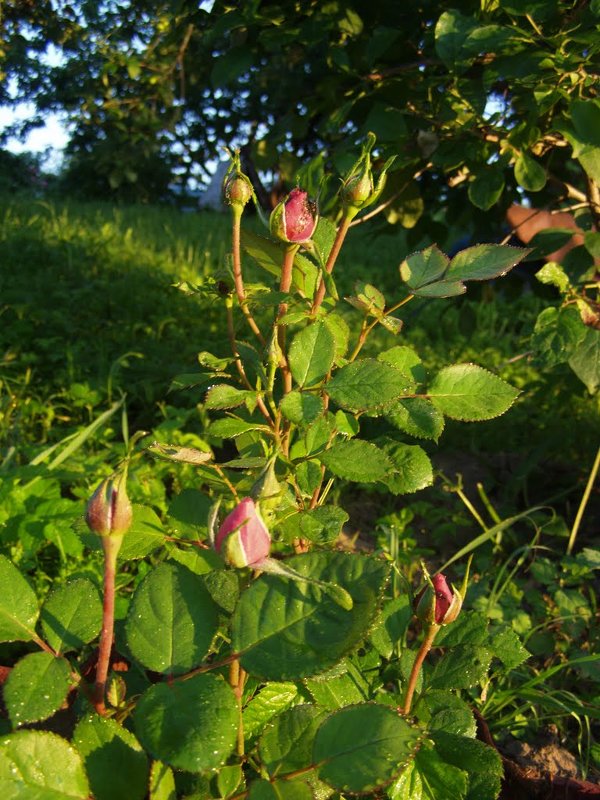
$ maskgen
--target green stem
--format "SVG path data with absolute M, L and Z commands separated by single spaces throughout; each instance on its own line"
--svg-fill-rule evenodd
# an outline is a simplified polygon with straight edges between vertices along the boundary
M 233 205 L 232 243 L 233 271 L 234 285 L 239 304 L 249 326 L 259 341 L 264 347 L 265 343 L 264 338 L 248 307 L 242 273 L 241 258 L 241 247 L 240 243 L 241 233 L 241 222 L 242 210 L 238 205 Z
M 105 702 L 105 693 L 114 633 L 115 584 L 117 556 L 122 542 L 123 536 L 107 535 L 101 537 L 104 554 L 104 585 L 103 608 L 103 622 L 100 637 L 98 658 L 93 696 L 93 704 L 98 714 L 106 715 Z
M 243 699 L 243 689 L 246 676 L 246 672 L 241 668 L 238 658 L 230 663 L 229 682 L 231 687 L 235 695 L 238 708 L 237 754 L 241 759 L 244 755 L 244 735 L 242 711 Z
M 423 663 L 433 644 L 433 642 L 440 628 L 441 627 L 433 622 L 428 628 L 424 639 L 418 652 L 410 674 L 402 714 L 406 716 L 410 713 L 414 693 L 421 668 Z
M 331 250 L 328 257 L 325 267 L 326 272 L 329 274 L 332 272 L 343 243 L 355 214 L 349 214 L 346 211 L 338 230 Z M 321 279 L 313 304 L 310 315 L 315 316 L 324 299 L 326 288 L 323 279 Z
M 588 479 L 576 516 L 571 532 L 566 552 L 567 555 L 570 555 L 573 549 L 579 528 L 588 502 L 590 497 L 591 493 L 600 465 L 600 447 L 596 455 L 595 460 L 590 473 Z

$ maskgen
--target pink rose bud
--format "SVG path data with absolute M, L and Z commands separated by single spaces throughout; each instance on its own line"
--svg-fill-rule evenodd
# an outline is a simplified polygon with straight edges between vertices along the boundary
M 316 204 L 308 198 L 307 192 L 295 187 L 284 200 L 279 203 L 273 211 L 270 218 L 270 228 L 272 235 L 288 243 L 300 243 L 308 241 L 314 233 L 318 219 Z
M 270 549 L 271 538 L 268 530 L 252 498 L 245 498 L 228 514 L 219 528 L 214 541 L 215 550 L 219 553 L 230 566 L 239 568 L 255 566 L 268 557 Z
M 132 520 L 132 507 L 126 491 L 126 472 L 116 473 L 102 481 L 93 494 L 88 503 L 86 511 L 86 521 L 91 531 L 101 536 L 122 536 L 130 527 Z
M 461 590 L 448 586 L 445 576 L 440 573 L 435 575 L 431 578 L 426 574 L 429 584 L 417 599 L 416 615 L 424 624 L 446 625 L 455 621 L 461 610 L 466 590 L 466 582 L 468 578 L 468 570 Z

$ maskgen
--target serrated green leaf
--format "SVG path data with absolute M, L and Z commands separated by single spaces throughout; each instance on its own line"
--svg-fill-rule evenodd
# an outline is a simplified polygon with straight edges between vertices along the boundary
M 73 736 L 73 742 L 82 757 L 95 800 L 142 800 L 146 797 L 148 777 L 148 759 L 136 738 L 127 730 L 113 720 L 94 714 L 81 720 L 76 726 Z
M 53 733 L 29 730 L 24 730 L 11 734 L 0 739 L 0 796 L 12 800 L 88 800 L 90 791 L 86 775 L 79 754 L 67 741 Z
M 321 545 L 329 543 L 337 539 L 344 524 L 348 519 L 348 514 L 338 506 L 322 506 L 311 510 L 296 513 L 286 518 L 279 523 L 280 530 L 284 533 L 286 540 L 291 542 L 296 537 L 304 538 Z
M 176 800 L 176 787 L 173 772 L 171 768 L 159 761 L 153 761 L 150 773 L 149 790 L 149 800 Z
M 161 683 L 151 686 L 139 699 L 133 715 L 137 737 L 142 744 L 154 757 L 175 768 L 195 773 L 208 771 L 220 767 L 233 751 L 236 742 L 238 726 L 238 711 L 236 699 L 232 690 L 223 679 L 211 674 L 201 674 L 184 681 L 176 681 L 171 684 Z
M 418 706 L 419 718 L 426 722 L 429 731 L 443 731 L 472 738 L 476 736 L 476 722 L 471 708 L 468 703 L 451 690 L 433 690 L 429 689 L 421 699 Z
M 332 367 L 335 355 L 335 340 L 329 328 L 323 322 L 315 322 L 297 333 L 292 341 L 289 350 L 288 359 L 293 378 L 300 387 L 311 386 L 323 380 Z
M 464 737 L 443 731 L 433 733 L 436 751 L 445 764 L 466 771 L 468 775 L 468 789 L 464 800 L 496 800 L 500 791 L 503 772 L 503 766 L 499 753 L 492 748 L 477 739 Z
M 415 492 L 432 484 L 433 480 L 433 469 L 430 459 L 421 447 L 414 445 L 408 445 L 397 442 L 389 442 L 383 446 L 383 450 L 393 464 L 394 470 L 381 480 L 393 494 L 407 494 Z
M 206 434 L 217 438 L 235 438 L 251 431 L 261 431 L 270 433 L 270 429 L 264 425 L 234 417 L 229 417 L 216 420 L 209 425 Z
M 408 256 L 400 266 L 400 274 L 403 281 L 413 290 L 418 289 L 441 278 L 444 274 L 448 266 L 449 262 L 449 258 L 434 245 L 424 250 L 414 253 Z
M 327 673 L 316 678 L 305 680 L 305 684 L 311 696 L 320 708 L 330 711 L 334 711 L 346 706 L 365 702 L 368 698 L 368 685 L 358 670 L 354 669 L 332 677 Z
M 460 281 L 441 280 L 413 290 L 413 294 L 420 297 L 441 298 L 446 298 L 460 295 L 466 293 L 466 286 Z
M 67 652 L 71 650 L 79 650 L 85 644 L 89 643 L 99 634 L 102 624 L 102 604 L 97 587 L 89 579 L 81 578 L 72 581 L 51 591 L 44 603 L 41 613 L 41 625 L 48 644 L 57 652 Z
M 217 776 L 217 786 L 220 797 L 226 798 L 233 794 L 242 781 L 243 774 L 241 765 L 235 764 L 222 767 Z
M 415 437 L 433 440 L 437 442 L 443 431 L 445 423 L 443 414 L 436 408 L 432 401 L 417 397 L 402 399 L 392 406 L 386 409 L 384 416 L 396 428 Z
M 294 390 L 283 397 L 280 404 L 280 410 L 286 418 L 295 424 L 300 426 L 304 426 L 312 423 L 323 413 L 324 407 L 322 398 L 320 396 Z
M 347 707 L 329 716 L 318 730 L 315 738 L 313 755 L 320 779 L 341 792 L 362 793 L 370 792 L 390 782 L 414 754 L 418 748 L 421 737 L 420 731 L 412 726 L 393 709 L 388 706 L 366 703 Z
M 550 367 L 563 363 L 576 353 L 577 349 L 586 337 L 587 330 L 581 319 L 579 312 L 573 307 L 558 308 L 550 307 L 543 310 L 537 318 L 531 339 L 531 343 L 537 355 L 545 366 Z
M 423 800 L 423 787 L 420 773 L 414 761 L 411 761 L 387 790 L 387 795 L 390 800 Z
M 204 404 L 207 409 L 226 409 L 238 407 L 250 401 L 256 402 L 257 392 L 246 390 L 242 390 L 223 384 L 218 384 L 211 387 L 207 393 Z
M 437 663 L 429 680 L 429 688 L 442 689 L 450 688 L 457 689 L 468 688 L 476 684 L 486 676 L 493 655 L 487 648 L 480 646 L 467 645 L 453 648 L 446 653 Z
M 513 247 L 508 245 L 488 244 L 481 244 L 473 246 L 461 251 L 454 256 L 449 265 L 444 277 L 446 281 L 485 280 L 504 275 L 526 257 L 529 251 L 525 249 Z
M 411 347 L 398 345 L 377 354 L 377 359 L 389 364 L 405 374 L 412 377 L 416 385 L 424 382 L 427 377 L 427 373 L 419 356 Z
M 255 694 L 246 706 L 243 712 L 243 726 L 245 738 L 252 738 L 260 734 L 271 720 L 291 706 L 298 696 L 298 689 L 294 683 L 269 682 Z
M 474 611 L 467 611 L 463 610 L 455 622 L 442 628 L 439 632 L 436 638 L 436 643 L 445 647 L 455 647 L 459 645 L 472 645 L 483 644 L 488 639 L 488 619 L 484 614 Z
M 261 267 L 274 276 L 279 277 L 281 273 L 281 267 L 284 255 L 284 247 L 281 243 L 277 243 L 246 230 L 241 233 L 241 242 L 244 249 Z M 319 272 L 318 268 L 307 258 L 299 254 L 295 255 L 292 275 L 292 286 L 307 297 L 313 297 Z
M 547 178 L 545 169 L 533 158 L 526 153 L 522 153 L 515 161 L 514 172 L 516 181 L 526 190 L 536 192 L 541 190 L 546 184 Z
M 3 696 L 9 715 L 14 726 L 44 720 L 56 712 L 62 705 L 66 698 L 71 685 L 71 671 L 68 662 L 64 659 L 45 652 L 35 652 L 25 656 L 13 667 L 3 688 Z
M 376 626 L 371 632 L 369 637 L 371 642 L 379 654 L 386 658 L 390 658 L 403 639 L 410 621 L 413 615 L 413 610 L 408 595 L 403 594 L 386 602 Z
M 360 556 L 324 552 L 302 555 L 286 560 L 285 564 L 307 577 L 339 585 L 350 593 L 354 603 L 352 613 L 342 609 L 319 586 L 264 574 L 243 592 L 234 614 L 232 625 L 232 648 L 241 653 L 240 662 L 247 671 L 269 680 L 288 680 L 306 677 L 327 670 L 358 644 L 372 623 L 377 611 L 380 596 L 389 574 L 389 566 L 378 560 Z
M 564 295 L 570 287 L 570 279 L 562 267 L 557 262 L 548 262 L 534 275 L 541 283 L 553 285 Z
M 427 393 L 428 397 L 440 411 L 451 418 L 466 421 L 480 421 L 494 418 L 504 413 L 514 402 L 519 392 L 501 379 L 484 369 L 473 364 L 460 364 L 447 367 L 441 370 L 431 383 Z
M 423 800 L 462 800 L 466 800 L 468 787 L 468 777 L 465 771 L 442 760 L 436 749 L 426 745 L 420 748 L 415 757 L 415 768 L 419 771 L 423 788 Z
M 370 409 L 378 409 L 405 394 L 410 393 L 413 387 L 412 379 L 402 372 L 386 363 L 375 359 L 361 359 L 350 363 L 339 369 L 327 384 L 327 392 L 333 401 L 341 408 L 355 412 Z
M 314 800 L 314 794 L 309 784 L 300 778 L 292 780 L 285 778 L 281 780 L 269 781 L 263 779 L 253 781 L 250 785 L 248 795 L 248 800 Z
M 16 567 L 4 556 L 0 554 L 0 585 L 2 589 L 0 596 L 0 641 L 28 641 L 34 637 L 36 624 L 39 612 L 37 598 L 32 588 Z
M 127 643 L 134 658 L 146 667 L 155 671 L 176 674 L 184 672 L 201 662 L 207 653 L 218 624 L 218 610 L 202 579 L 185 568 L 175 564 L 163 563 L 149 572 L 137 587 L 130 605 L 125 628 Z
M 513 669 L 518 666 L 529 658 L 530 654 L 521 642 L 516 632 L 511 628 L 506 626 L 492 632 L 488 646 L 491 650 L 494 656 L 501 660 L 505 667 L 509 670 Z
M 295 771 L 309 766 L 312 762 L 312 751 L 315 734 L 325 715 L 324 711 L 311 704 L 302 704 L 288 710 L 277 716 L 261 736 L 259 743 L 259 749 L 262 761 L 271 775 Z
M 394 466 L 390 458 L 374 444 L 362 440 L 352 439 L 335 445 L 320 455 L 320 460 L 335 476 L 356 482 L 369 483 L 386 480 L 394 471 Z
M 334 338 L 335 342 L 335 356 L 336 364 L 343 358 L 348 348 L 350 330 L 348 325 L 344 318 L 337 314 L 333 313 L 329 313 L 324 319 L 324 324 L 328 327 Z
M 173 498 L 167 512 L 171 529 L 177 536 L 193 538 L 195 541 L 207 535 L 207 522 L 211 506 L 213 501 L 207 494 L 196 489 L 186 488 Z

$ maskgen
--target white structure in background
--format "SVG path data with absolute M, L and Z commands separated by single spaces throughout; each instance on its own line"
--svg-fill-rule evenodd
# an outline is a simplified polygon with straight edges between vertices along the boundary
M 216 169 L 207 188 L 200 195 L 198 201 L 199 208 L 204 209 L 209 209 L 219 211 L 224 211 L 225 207 L 222 195 L 222 186 L 225 175 L 230 163 L 226 161 L 222 161 L 217 164 Z

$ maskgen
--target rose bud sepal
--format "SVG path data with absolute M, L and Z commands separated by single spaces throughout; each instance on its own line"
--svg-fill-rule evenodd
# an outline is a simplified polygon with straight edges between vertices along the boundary
M 87 524 L 91 531 L 102 537 L 122 537 L 130 527 L 132 520 L 132 506 L 126 491 L 127 473 L 126 469 L 115 472 L 101 482 L 88 502 L 85 516 Z
M 253 499 L 248 497 L 240 501 L 235 507 L 225 518 L 215 535 L 216 510 L 212 511 L 209 517 L 209 535 L 214 548 L 223 558 L 227 564 L 236 568 L 253 567 L 256 563 L 261 561 L 267 557 L 270 551 L 271 539 L 270 534 Z

